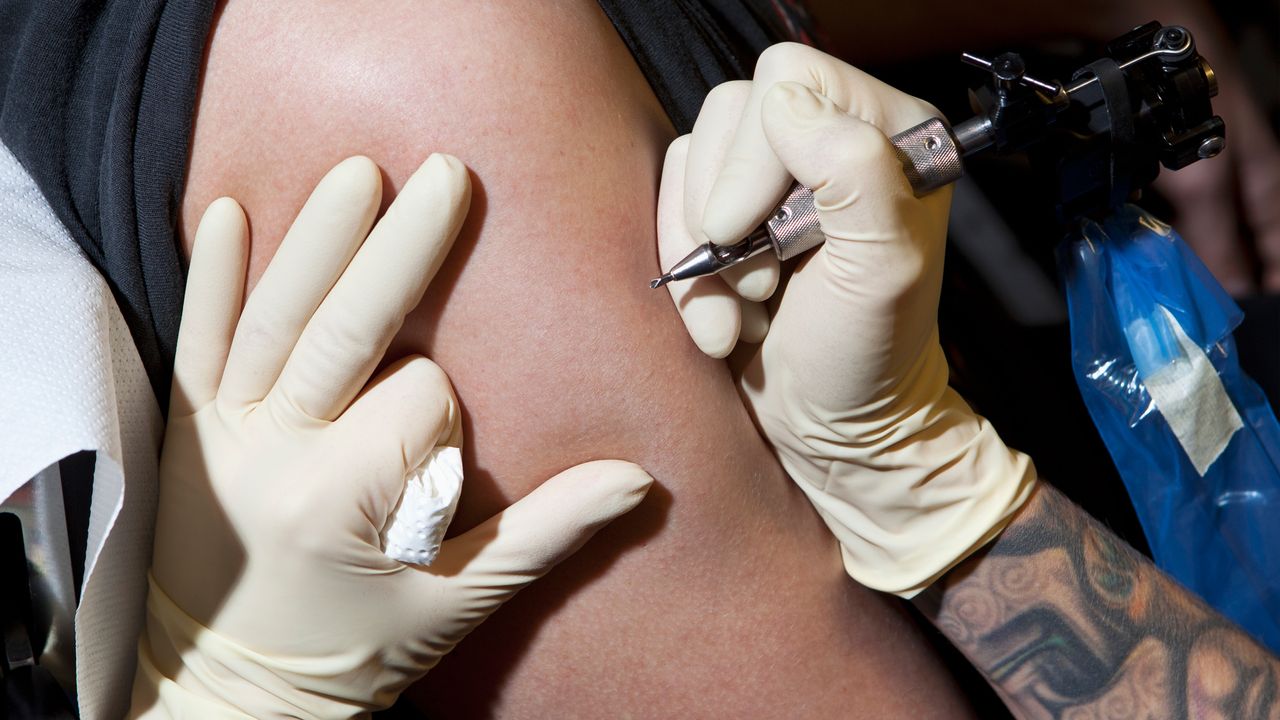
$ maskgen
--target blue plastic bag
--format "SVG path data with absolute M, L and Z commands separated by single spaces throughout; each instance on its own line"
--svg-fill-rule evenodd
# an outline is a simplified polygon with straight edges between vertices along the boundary
M 1261 389 L 1239 368 L 1232 333 L 1243 317 L 1241 311 L 1173 230 L 1137 207 L 1124 206 L 1101 225 L 1085 220 L 1077 235 L 1059 246 L 1059 260 L 1068 293 L 1073 369 L 1086 405 L 1126 485 L 1158 565 L 1272 649 L 1280 653 L 1280 426 Z

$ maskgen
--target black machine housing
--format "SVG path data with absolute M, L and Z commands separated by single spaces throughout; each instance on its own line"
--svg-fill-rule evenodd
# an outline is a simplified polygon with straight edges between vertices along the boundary
M 1191 34 L 1185 28 L 1150 22 L 1108 43 L 1103 57 L 1075 71 L 1070 84 L 1041 82 L 1027 76 L 1021 56 L 1009 52 L 981 65 L 991 72 L 993 82 L 975 91 L 976 102 L 988 120 L 987 137 L 996 153 L 1026 152 L 1060 222 L 1069 223 L 1080 217 L 1102 215 L 1154 181 L 1161 165 L 1173 171 L 1220 153 L 1226 138 L 1224 121 L 1213 113 L 1210 100 L 1218 91 L 1211 65 L 1197 53 Z

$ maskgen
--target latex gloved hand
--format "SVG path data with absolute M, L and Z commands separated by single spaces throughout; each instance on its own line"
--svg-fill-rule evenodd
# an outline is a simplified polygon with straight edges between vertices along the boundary
M 659 256 L 666 268 L 706 238 L 717 243 L 735 243 L 765 219 L 795 179 L 812 189 L 827 243 L 802 259 L 786 285 L 771 324 L 761 308 L 736 296 L 730 283 L 715 277 L 668 285 L 694 340 L 708 355 L 725 356 L 737 340 L 765 336 L 738 378 L 742 396 L 785 469 L 804 491 L 839 540 L 848 574 L 867 586 L 910 597 L 998 533 L 1031 492 L 1035 475 L 1028 457 L 1006 448 L 992 427 L 948 387 L 948 366 L 938 340 L 936 320 L 951 188 L 916 199 L 887 137 L 940 114 L 932 107 L 810 47 L 784 43 L 761 55 L 753 81 L 723 84 L 709 94 L 691 135 L 677 139 L 668 151 L 659 202 Z
M 408 566 L 384 556 L 379 537 L 404 489 L 404 477 L 438 444 L 461 445 L 458 405 L 442 370 L 424 357 L 406 357 L 368 381 L 384 351 L 444 258 L 466 214 L 470 195 L 467 171 L 455 158 L 433 154 L 409 180 L 371 233 L 381 194 L 379 169 L 365 157 L 347 160 L 330 172 L 315 189 L 241 312 L 248 246 L 246 221 L 237 203 L 223 198 L 209 207 L 196 235 L 177 350 L 171 408 L 161 462 L 160 496 L 147 616 L 134 689 L 132 716 L 350 718 L 386 706 L 510 596 L 582 545 L 598 528 L 638 504 L 652 480 L 635 465 L 616 461 L 591 462 L 560 474 L 496 517 L 445 544 L 431 568 Z

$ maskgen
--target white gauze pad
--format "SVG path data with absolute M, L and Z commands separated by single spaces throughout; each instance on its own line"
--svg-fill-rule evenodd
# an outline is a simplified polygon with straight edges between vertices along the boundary
M 463 475 L 460 448 L 443 446 L 434 449 L 423 463 L 406 476 L 404 492 L 398 505 L 391 515 L 381 537 L 385 555 L 408 564 L 429 565 L 436 557 L 458 502 Z

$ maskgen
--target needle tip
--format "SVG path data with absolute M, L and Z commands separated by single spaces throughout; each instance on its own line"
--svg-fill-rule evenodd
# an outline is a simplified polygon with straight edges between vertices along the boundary
M 673 276 L 669 274 L 665 274 L 660 277 L 654 279 L 650 282 L 650 286 L 652 289 L 656 289 L 674 280 Z

